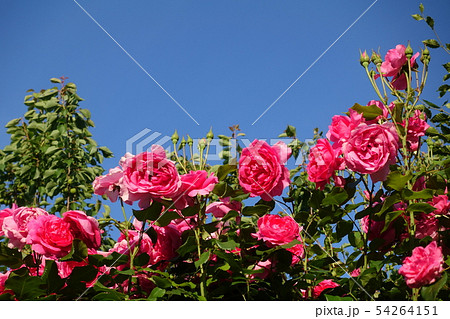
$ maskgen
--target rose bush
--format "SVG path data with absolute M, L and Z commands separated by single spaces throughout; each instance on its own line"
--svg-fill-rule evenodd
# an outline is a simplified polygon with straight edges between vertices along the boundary
M 89 183 L 74 183 L 77 174 L 55 170 L 42 174 L 48 176 L 60 174 L 64 177 L 62 197 L 54 197 L 58 187 L 46 179 L 33 178 L 34 190 L 48 195 L 13 194 L 21 208 L 6 198 L 0 200 L 11 207 L 0 211 L 0 300 L 373 300 L 448 300 L 450 291 L 448 279 L 450 246 L 449 200 L 447 194 L 450 178 L 449 164 L 450 118 L 443 109 L 421 98 L 428 74 L 429 54 L 427 47 L 420 54 L 400 44 L 386 53 L 384 61 L 378 53 L 361 54 L 361 63 L 375 92 L 367 104 L 354 104 L 345 115 L 334 115 L 325 138 L 317 129 L 311 144 L 297 140 L 295 127 L 289 125 L 281 136 L 293 140 L 271 144 L 257 139 L 244 148 L 236 138 L 243 135 L 238 126 L 231 126 L 231 136 L 219 135 L 217 145 L 212 130 L 196 144 L 189 136 L 180 138 L 176 131 L 171 138 L 173 147 L 167 150 L 155 144 L 149 152 L 123 155 L 116 166 L 103 176 L 95 169 L 77 168 L 82 176 L 89 175 Z M 213 165 L 208 161 L 210 146 L 222 145 L 223 164 Z M 123 215 L 120 220 L 112 217 L 107 206 L 101 205 L 101 199 L 117 202 Z M 98 195 L 98 201 L 83 209 L 80 204 L 90 191 Z M 74 90 L 71 85 L 56 91 L 67 99 L 66 90 Z M 5 194 L 6 185 L 0 185 L 0 194 Z M 0 165 L 6 168 L 5 160 L 0 159 Z M 17 174 L 26 169 L 15 167 Z M 103 215 L 94 216 L 103 207 Z M 48 211 L 40 208 L 53 205 Z M 415 73 L 418 81 L 411 81 Z

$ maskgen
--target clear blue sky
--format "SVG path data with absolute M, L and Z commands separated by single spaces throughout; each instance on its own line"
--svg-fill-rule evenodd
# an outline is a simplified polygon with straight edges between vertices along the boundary
M 27 110 L 22 101 L 27 89 L 50 88 L 49 78 L 65 76 L 77 84 L 80 96 L 86 100 L 80 106 L 90 109 L 96 126 L 92 133 L 99 144 L 108 146 L 117 157 L 103 162 L 106 169 L 116 166 L 118 160 L 125 152 L 126 140 L 145 128 L 171 135 L 176 127 L 180 134 L 189 134 L 195 138 L 204 136 L 212 125 L 215 134 L 229 134 L 228 126 L 238 123 L 249 138 L 275 138 L 290 124 L 296 126 L 299 139 L 311 138 L 314 126 L 326 131 L 333 115 L 343 113 L 356 102 L 363 104 L 376 97 L 359 62 L 359 50 L 380 49 L 382 56 L 390 49 L 409 40 L 415 51 L 422 47 L 421 40 L 434 37 L 426 25 L 413 20 L 410 15 L 418 12 L 419 1 L 403 0 L 379 0 L 255 125 L 251 125 L 270 104 L 284 91 L 372 4 L 375 0 L 321 1 L 210 1 L 193 1 L 179 0 L 153 1 L 81 0 L 77 1 L 199 122 L 199 127 L 101 30 L 73 0 L 30 1 L 1 0 L 0 5 L 0 148 L 10 143 L 4 126 L 10 119 L 19 117 Z M 424 1 L 425 13 L 435 18 L 437 29 L 444 41 L 450 42 L 449 1 L 445 0 Z M 441 65 L 449 59 L 441 52 L 432 51 L 431 74 L 426 99 L 437 101 L 436 87 L 440 85 L 444 72 Z

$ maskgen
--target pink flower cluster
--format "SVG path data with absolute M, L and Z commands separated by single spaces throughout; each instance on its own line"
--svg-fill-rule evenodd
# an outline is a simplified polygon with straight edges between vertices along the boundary
M 0 212 L 0 225 L 2 232 L 9 240 L 8 247 L 22 249 L 27 244 L 31 245 L 32 250 L 40 254 L 49 258 L 59 258 L 64 256 L 70 252 L 73 240 L 77 238 L 83 241 L 87 247 L 95 249 L 99 247 L 101 243 L 101 238 L 99 226 L 96 219 L 87 215 L 81 211 L 68 211 L 64 213 L 62 218 L 49 214 L 44 210 L 39 208 L 20 207 L 12 209 L 5 209 Z
M 174 206 L 178 209 L 182 209 L 194 204 L 194 198 L 198 195 L 208 195 L 219 181 L 213 172 L 208 176 L 207 172 L 202 170 L 194 171 L 181 175 L 178 172 L 174 162 L 167 158 L 165 151 L 160 145 L 153 145 L 150 152 L 144 152 L 134 156 L 128 153 L 119 162 L 120 166 L 110 170 L 109 174 L 95 178 L 93 185 L 95 194 L 108 196 L 110 200 L 114 202 L 119 196 L 127 205 L 137 201 L 142 209 L 150 206 L 153 200 L 169 199 L 174 201 Z

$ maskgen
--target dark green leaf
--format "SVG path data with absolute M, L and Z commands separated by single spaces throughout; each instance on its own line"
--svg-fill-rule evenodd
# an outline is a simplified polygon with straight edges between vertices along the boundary
M 160 277 L 158 276 L 154 276 L 150 279 L 159 287 L 165 289 L 169 288 L 173 285 L 172 284 L 169 279 Z
M 64 261 L 71 260 L 76 261 L 83 261 L 87 256 L 88 258 L 88 249 L 85 243 L 81 240 L 77 238 L 75 238 L 72 243 L 72 247 L 70 253 L 59 260 Z
M 198 260 L 194 262 L 195 267 L 198 268 L 199 268 L 200 265 L 202 265 L 209 260 L 210 255 L 210 251 L 206 251 L 201 254 L 199 259 Z
M 335 205 L 340 205 L 344 203 L 348 198 L 348 194 L 347 193 L 343 188 L 339 187 L 334 187 L 331 193 L 328 194 L 322 202 L 323 207 L 324 206 Z
M 427 16 L 426 19 L 426 23 L 431 27 L 429 28 L 434 29 L 434 21 L 431 17 Z
M 181 219 L 182 217 L 175 211 L 166 211 L 163 215 L 159 217 L 155 223 L 155 225 L 162 227 L 169 225 L 172 220 Z
M 23 276 L 18 276 L 10 275 L 5 284 L 6 289 L 10 289 L 10 290 L 14 291 L 15 295 L 18 300 L 33 300 L 40 296 L 46 294 L 43 281 L 38 277 L 31 277 L 27 275 Z
M 373 120 L 379 116 L 383 114 L 383 110 L 375 105 L 363 106 L 359 104 L 356 103 L 355 105 L 350 108 L 364 115 L 362 116 L 367 120 Z
M 433 39 L 426 39 L 428 40 L 423 40 L 422 43 L 427 46 L 431 48 L 439 48 L 440 46 L 437 40 Z
M 217 173 L 217 177 L 219 181 L 223 181 L 227 176 L 228 174 L 237 170 L 237 165 L 224 164 L 224 165 L 219 166 Z
M 136 218 L 137 220 L 142 221 L 149 220 L 153 221 L 157 220 L 160 215 L 162 211 L 162 206 L 161 202 L 153 201 L 150 207 L 147 208 L 142 210 L 134 210 L 133 208 L 133 214 Z
M 427 203 L 413 203 L 409 205 L 406 210 L 410 212 L 419 212 L 430 213 L 436 210 L 436 208 L 431 205 Z
M 222 242 L 218 240 L 214 242 L 222 249 L 227 250 L 232 250 L 236 248 L 237 244 L 234 240 L 230 239 L 232 240 L 225 241 L 227 242 Z
M 196 250 L 197 248 L 197 244 L 195 239 L 193 236 L 189 236 L 186 241 L 177 251 L 180 256 L 182 256 L 186 255 L 186 254 Z
M 424 299 L 426 301 L 435 301 L 438 293 L 444 287 L 447 282 L 447 274 L 448 273 L 444 272 L 440 280 L 429 286 L 423 287 L 422 287 L 421 291 L 421 295 Z
M 385 224 L 383 230 L 382 228 L 382 232 L 386 231 L 392 222 L 398 218 L 404 211 L 400 210 L 396 211 L 390 212 L 388 212 L 385 217 Z
M 323 295 L 325 296 L 327 301 L 353 301 L 353 298 L 349 296 L 344 297 L 328 295 L 328 294 Z
M 164 296 L 166 292 L 166 290 L 158 287 L 155 287 L 151 292 L 148 298 L 148 300 L 154 300 L 154 301 Z
M 408 189 L 403 189 L 402 194 L 403 199 L 406 200 L 426 199 L 430 199 L 433 198 L 434 192 L 432 189 L 423 189 L 425 190 L 415 192 Z

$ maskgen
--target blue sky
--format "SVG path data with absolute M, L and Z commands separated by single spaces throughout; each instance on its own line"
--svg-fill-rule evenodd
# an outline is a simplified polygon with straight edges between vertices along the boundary
M 323 1 L 205 1 L 168 0 L 154 1 L 81 0 L 77 1 L 118 43 L 182 105 L 200 125 L 198 125 L 175 104 L 73 0 L 26 1 L 2 0 L 0 4 L 0 148 L 10 143 L 4 126 L 10 119 L 19 117 L 27 110 L 22 101 L 27 89 L 51 88 L 50 78 L 64 76 L 78 85 L 78 94 L 86 100 L 80 106 L 90 109 L 96 126 L 92 131 L 99 144 L 108 146 L 117 157 L 104 162 L 105 170 L 115 166 L 125 152 L 126 140 L 146 128 L 169 136 L 177 128 L 180 134 L 189 134 L 195 138 L 203 137 L 212 125 L 215 134 L 229 134 L 228 126 L 239 124 L 248 138 L 275 138 L 290 124 L 296 126 L 299 139 L 311 138 L 313 129 L 317 127 L 326 132 L 332 116 L 344 112 L 355 103 L 365 104 L 376 97 L 359 62 L 359 50 L 379 49 L 382 56 L 391 48 L 409 41 L 415 51 L 422 47 L 421 40 L 434 37 L 427 26 L 412 19 L 411 14 L 418 13 L 419 1 L 403 0 L 379 0 L 304 75 L 257 123 L 251 124 L 372 4 L 375 0 Z M 425 13 L 435 18 L 437 29 L 444 41 L 449 42 L 450 23 L 446 17 L 450 9 L 450 2 L 446 0 L 424 1 Z M 441 65 L 449 60 L 442 52 L 432 51 L 431 73 L 425 98 L 436 102 L 438 96 L 435 90 L 440 85 L 444 71 Z

